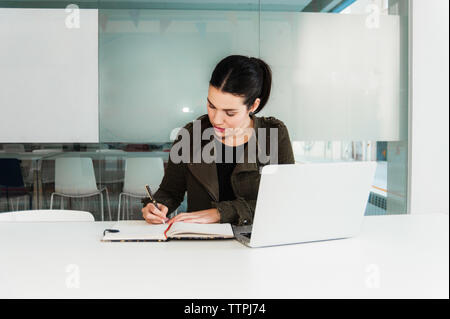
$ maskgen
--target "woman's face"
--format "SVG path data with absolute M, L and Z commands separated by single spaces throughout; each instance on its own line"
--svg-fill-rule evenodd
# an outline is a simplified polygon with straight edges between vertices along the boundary
M 249 116 L 249 112 L 256 110 L 260 102 L 260 98 L 256 99 L 251 109 L 248 109 L 244 102 L 244 97 L 236 96 L 230 93 L 223 92 L 213 86 L 210 85 L 208 90 L 207 107 L 209 119 L 214 128 L 216 135 L 223 137 L 231 135 L 235 135 L 242 129 L 253 127 L 252 119 Z

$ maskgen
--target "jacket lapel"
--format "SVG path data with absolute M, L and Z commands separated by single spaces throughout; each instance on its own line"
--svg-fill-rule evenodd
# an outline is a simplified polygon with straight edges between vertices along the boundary
M 187 165 L 192 174 L 207 191 L 212 198 L 217 202 L 219 201 L 219 188 L 218 181 L 217 170 L 215 162 L 209 163 L 204 162 L 202 158 L 200 163 L 195 163 L 191 153 L 191 162 Z M 202 122 L 201 129 L 201 133 L 207 128 L 212 127 L 207 116 Z M 206 144 L 210 142 L 206 140 L 201 140 L 200 152 L 202 151 Z M 193 146 L 191 142 L 191 152 L 193 152 Z
M 219 202 L 219 189 L 217 171 L 215 162 L 211 163 L 205 163 L 189 163 L 188 166 L 189 169 L 194 176 L 206 189 L 210 195 L 215 201 Z

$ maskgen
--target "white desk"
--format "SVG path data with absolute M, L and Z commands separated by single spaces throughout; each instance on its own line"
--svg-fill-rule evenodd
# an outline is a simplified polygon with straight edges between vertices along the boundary
M 377 216 L 365 217 L 362 233 L 357 237 L 351 239 L 255 249 L 247 248 L 234 240 L 218 241 L 182 241 L 134 243 L 101 243 L 100 239 L 104 228 L 111 226 L 112 222 L 58 223 L 0 223 L 0 298 L 32 297 L 47 298 L 53 297 L 62 298 L 129 298 L 133 297 L 154 298 L 299 298 L 320 297 L 393 298 L 426 297 L 449 298 L 449 215 L 432 214 L 431 215 Z

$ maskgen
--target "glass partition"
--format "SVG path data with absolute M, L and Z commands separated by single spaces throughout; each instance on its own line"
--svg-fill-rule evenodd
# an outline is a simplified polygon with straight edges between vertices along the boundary
M 209 78 L 217 62 L 226 55 L 237 53 L 252 56 L 258 56 L 259 11 L 209 10 L 207 6 L 204 10 L 156 9 L 103 9 L 99 11 L 100 26 L 99 31 L 99 68 L 100 137 L 102 142 L 131 142 L 135 143 L 150 142 L 164 143 L 170 140 L 170 134 L 173 129 L 181 127 L 206 112 L 206 100 Z M 249 1 L 256 6 L 258 1 Z
M 24 143 L 8 141 L 0 145 L 0 212 L 33 209 L 73 209 L 91 211 L 97 220 L 140 219 L 140 197 L 146 194 L 136 184 L 142 183 L 134 172 L 145 172 L 144 176 L 156 189 L 168 157 L 173 129 L 183 126 L 206 112 L 206 97 L 210 75 L 216 63 L 226 55 L 237 54 L 260 57 L 271 66 L 273 73 L 273 87 L 269 103 L 261 115 L 276 116 L 288 126 L 297 163 L 329 161 L 377 161 L 378 166 L 365 215 L 402 214 L 407 213 L 408 77 L 408 0 L 317 1 L 313 0 L 183 1 L 85 1 L 76 2 L 80 9 L 98 9 L 98 81 L 99 143 Z M 65 1 L 0 1 L 0 8 L 65 8 L 73 2 Z M 177 212 L 187 210 L 185 201 Z M 146 165 L 153 169 L 140 169 Z M 1 105 L 3 115 L 6 105 Z

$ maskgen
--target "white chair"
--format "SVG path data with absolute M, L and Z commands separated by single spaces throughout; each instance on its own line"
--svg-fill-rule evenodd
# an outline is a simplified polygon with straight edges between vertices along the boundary
M 21 211 L 4 213 L 0 213 L 0 222 L 73 222 L 80 222 L 82 221 L 93 222 L 94 218 L 92 214 L 88 212 L 83 211 L 63 210 L 32 210 L 28 211 Z
M 78 198 L 83 198 L 82 205 L 82 209 L 84 209 L 84 197 L 100 196 L 101 216 L 103 222 L 104 218 L 103 197 L 102 191 L 105 191 L 107 200 L 109 217 L 112 220 L 110 208 L 110 204 L 108 191 L 106 187 L 99 189 L 97 188 L 93 165 L 92 158 L 57 158 L 55 161 L 55 192 L 51 194 L 50 209 L 53 209 L 53 201 L 54 195 L 61 196 L 61 207 L 63 210 L 63 197 Z
M 164 166 L 162 158 L 154 157 L 140 157 L 138 158 L 127 158 L 125 166 L 125 171 L 123 192 L 119 195 L 118 212 L 118 220 L 120 220 L 120 216 L 122 196 L 127 196 L 127 218 L 129 218 L 129 197 L 138 198 L 146 197 L 145 184 L 149 185 L 153 193 L 158 189 L 164 175 Z

